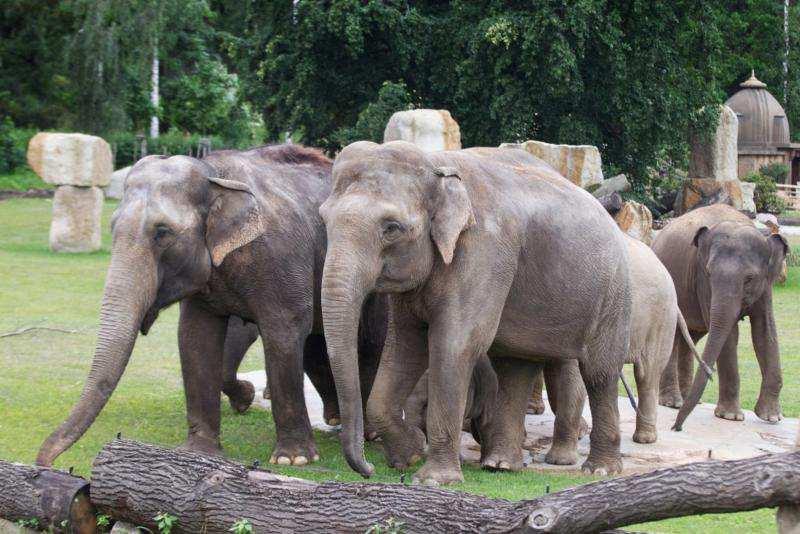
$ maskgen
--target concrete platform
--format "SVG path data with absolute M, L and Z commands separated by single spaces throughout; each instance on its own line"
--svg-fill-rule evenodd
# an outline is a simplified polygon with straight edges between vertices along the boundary
M 753 412 L 745 409 L 745 420 L 741 422 L 726 421 L 713 416 L 714 404 L 699 404 L 686 421 L 682 433 L 670 430 L 678 411 L 659 406 L 658 419 L 659 440 L 655 443 L 647 445 L 636 444 L 631 440 L 635 427 L 635 414 L 627 398 L 619 397 L 619 406 L 621 425 L 623 465 L 625 472 L 638 472 L 710 459 L 728 460 L 752 457 L 767 453 L 792 451 L 800 426 L 796 418 L 787 418 L 776 424 L 767 423 L 757 418 Z M 569 472 L 578 470 L 589 450 L 589 436 L 584 436 L 579 443 L 580 464 L 574 466 L 554 466 L 545 464 L 543 459 L 551 441 L 554 416 L 548 407 L 543 415 L 526 415 L 526 461 L 528 469 Z M 312 427 L 327 432 L 336 432 L 339 428 L 326 425 L 322 416 L 322 401 L 306 376 L 305 381 L 306 402 Z M 238 378 L 251 381 L 256 389 L 256 401 L 253 405 L 268 410 L 271 404 L 262 395 L 266 382 L 264 370 L 240 374 Z M 477 462 L 480 456 L 478 444 L 465 432 L 462 436 L 462 458 L 466 461 Z M 591 426 L 591 419 L 587 405 L 583 415 Z

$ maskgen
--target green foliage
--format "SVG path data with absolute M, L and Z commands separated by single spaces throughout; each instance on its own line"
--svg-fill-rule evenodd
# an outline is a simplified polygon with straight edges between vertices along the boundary
M 150 138 L 145 139 L 147 154 L 182 155 L 198 156 L 202 138 L 209 139 L 211 151 L 223 148 L 245 148 L 249 143 L 242 145 L 226 141 L 216 136 L 203 136 L 199 134 L 192 134 L 172 130 L 160 135 L 157 139 Z M 118 132 L 106 136 L 106 140 L 110 143 L 114 151 L 115 163 L 115 169 L 131 165 L 142 156 L 140 139 L 135 135 L 129 132 Z
M 25 151 L 20 148 L 14 137 L 14 125 L 12 121 L 8 116 L 0 120 L 0 173 L 9 173 L 26 162 Z
M 253 534 L 254 530 L 252 525 L 249 520 L 245 519 L 237 520 L 229 530 L 229 532 L 233 532 L 235 534 Z
M 404 83 L 395 83 L 386 81 L 379 90 L 376 99 L 365 106 L 358 116 L 355 126 L 341 128 L 334 132 L 332 137 L 335 142 L 343 146 L 359 140 L 367 140 L 379 143 L 383 141 L 383 135 L 387 122 L 394 112 L 413 108 L 411 96 Z
M 762 166 L 759 170 L 759 173 L 771 179 L 775 184 L 780 183 L 785 183 L 789 173 L 789 167 L 785 164 L 777 162 Z
M 156 522 L 156 524 L 160 534 L 171 534 L 172 528 L 176 525 L 178 521 L 177 517 L 168 513 L 162 512 L 153 518 Z
M 27 519 L 21 519 L 16 521 L 16 525 L 21 528 L 28 528 L 34 530 L 40 530 L 40 521 L 36 518 L 31 518 Z
M 754 195 L 754 201 L 758 212 L 766 213 L 779 214 L 786 209 L 786 204 L 784 200 L 778 196 L 776 184 L 775 180 L 770 176 L 764 173 L 765 168 L 769 172 L 780 172 L 780 169 L 762 167 L 760 172 L 754 172 L 747 175 L 744 179 L 744 181 L 756 184 Z
M 365 534 L 401 534 L 403 531 L 404 522 L 396 520 L 394 517 L 390 517 L 386 520 L 385 525 L 379 524 L 373 525 L 365 531 Z
M 110 529 L 111 525 L 111 517 L 105 514 L 98 514 L 96 517 L 96 524 L 98 528 L 101 532 L 106 532 Z

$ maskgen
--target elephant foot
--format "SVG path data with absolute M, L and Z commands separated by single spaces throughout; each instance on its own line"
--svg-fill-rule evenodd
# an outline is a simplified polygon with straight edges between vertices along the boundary
M 578 439 L 580 439 L 587 435 L 589 435 L 591 429 L 587 422 L 586 422 L 585 418 L 581 417 L 579 425 L 579 430 Z
M 495 471 L 519 471 L 524 467 L 523 462 L 523 451 L 521 447 L 494 445 L 489 447 L 486 453 L 482 455 L 481 464 L 482 468 Z
M 716 417 L 727 420 L 736 421 L 744 421 L 744 415 L 737 403 L 724 403 L 720 402 L 715 409 L 714 413 Z
M 755 414 L 761 419 L 768 422 L 773 423 L 779 422 L 782 418 L 779 401 L 777 399 L 765 400 L 761 397 L 759 397 L 754 410 Z
M 230 387 L 223 387 L 223 392 L 228 396 L 229 402 L 233 410 L 238 413 L 245 413 L 251 405 L 255 397 L 255 387 L 248 381 L 237 380 L 234 386 Z
M 589 458 L 583 463 L 581 469 L 583 472 L 600 476 L 607 476 L 622 473 L 622 462 L 619 455 L 607 458 L 593 458 L 590 452 Z
M 451 466 L 447 465 L 445 466 L 429 461 L 427 461 L 413 476 L 413 483 L 430 486 L 439 486 L 463 482 L 464 480 L 460 465 Z
M 659 405 L 667 407 L 677 409 L 681 408 L 683 405 L 683 398 L 679 390 L 672 390 L 674 391 L 661 392 L 659 398 Z
M 657 431 L 655 427 L 650 425 L 637 425 L 636 429 L 633 435 L 633 441 L 640 444 L 649 444 L 653 443 L 657 441 Z
M 540 415 L 544 413 L 545 409 L 545 405 L 543 399 L 540 397 L 533 397 L 529 399 L 526 412 L 533 415 Z
M 218 439 L 212 439 L 195 434 L 193 434 L 188 436 L 185 442 L 176 448 L 177 450 L 188 451 L 210 456 L 222 456 L 222 449 Z
M 269 464 L 301 466 L 306 465 L 311 462 L 315 462 L 320 459 L 312 438 L 307 441 L 293 441 L 287 440 L 278 442 L 269 459 Z
M 400 432 L 394 432 L 382 435 L 385 456 L 390 467 L 401 470 L 405 470 L 413 465 L 423 458 L 425 448 L 426 440 L 425 436 L 419 428 L 405 426 Z
M 554 441 L 544 458 L 545 463 L 552 465 L 574 465 L 578 463 L 577 444 L 571 444 Z

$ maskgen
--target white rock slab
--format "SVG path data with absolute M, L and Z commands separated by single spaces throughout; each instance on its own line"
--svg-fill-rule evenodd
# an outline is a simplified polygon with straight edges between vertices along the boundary
M 132 167 L 133 166 L 127 166 L 113 172 L 110 179 L 109 185 L 104 188 L 105 197 L 118 200 L 123 198 L 125 181 Z
M 29 142 L 27 153 L 27 160 L 32 169 L 46 182 L 57 185 L 96 186 L 102 187 L 108 185 L 113 169 L 113 158 L 109 144 L 102 138 L 84 134 L 39 132 Z
M 787 452 L 793 449 L 799 426 L 796 418 L 785 419 L 777 424 L 766 423 L 757 418 L 753 412 L 745 410 L 745 422 L 733 422 L 716 418 L 713 414 L 714 406 L 710 404 L 699 404 L 686 421 L 682 433 L 670 430 L 678 411 L 660 406 L 658 410 L 658 441 L 654 444 L 645 445 L 634 443 L 632 437 L 635 427 L 635 414 L 627 398 L 620 397 L 619 402 L 623 467 L 626 472 L 639 472 L 710 459 L 723 460 L 747 458 L 769 453 Z M 578 470 L 588 455 L 590 437 L 584 436 L 579 442 L 578 452 L 581 458 L 576 466 L 555 466 L 544 463 L 544 456 L 551 442 L 554 417 L 548 406 L 543 415 L 526 415 L 526 461 L 528 469 L 566 472 Z M 322 415 L 322 402 L 307 376 L 305 382 L 305 396 L 312 426 L 322 431 L 335 431 L 336 427 L 325 425 Z M 256 406 L 269 409 L 270 404 L 262 395 L 266 380 L 264 370 L 239 374 L 240 379 L 252 381 L 256 389 Z M 477 463 L 480 457 L 479 446 L 468 433 L 462 433 L 461 454 L 463 460 Z M 591 417 L 587 406 L 584 411 L 584 416 L 591 426 Z
M 389 120 L 384 132 L 384 142 L 399 140 L 408 141 L 427 151 L 452 150 L 457 150 L 461 148 L 460 127 L 447 110 L 418 109 L 395 112 Z
M 516 148 L 524 150 L 543 160 L 563 176 L 580 187 L 585 188 L 591 185 L 603 183 L 603 177 L 601 156 L 597 147 L 589 145 L 570 145 L 552 144 L 533 140 L 529 140 L 522 143 L 504 143 L 499 146 L 503 148 Z

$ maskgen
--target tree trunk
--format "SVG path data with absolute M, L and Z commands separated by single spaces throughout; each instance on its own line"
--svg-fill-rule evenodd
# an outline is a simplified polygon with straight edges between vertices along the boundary
M 159 84 L 159 68 L 158 45 L 157 39 L 153 47 L 153 54 L 151 64 L 151 85 L 150 102 L 153 108 L 153 115 L 151 116 L 150 133 L 150 138 L 159 138 L 159 128 L 158 108 L 160 103 Z
M 395 484 L 315 483 L 246 467 L 225 459 L 172 450 L 127 440 L 116 440 L 103 447 L 93 466 L 92 499 L 99 510 L 116 518 L 154 529 L 153 517 L 164 511 L 179 518 L 174 532 L 226 532 L 237 520 L 248 519 L 256 532 L 363 532 L 374 525 L 386 526 L 389 519 L 403 523 L 402 532 L 595 532 L 653 520 L 705 513 L 734 512 L 800 502 L 800 452 L 763 456 L 745 460 L 698 463 L 589 484 L 529 501 L 512 502 L 434 488 Z
M 59 532 L 92 533 L 97 532 L 94 509 L 89 500 L 89 483 L 82 478 L 46 468 L 28 466 L 0 461 L 0 517 L 12 521 L 34 521 L 38 528 L 44 529 L 52 526 L 54 531 Z

